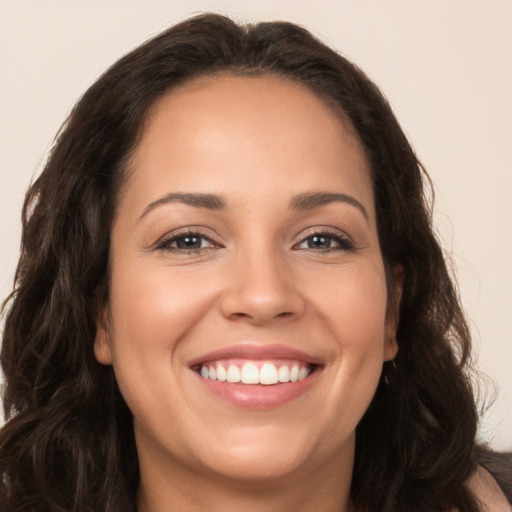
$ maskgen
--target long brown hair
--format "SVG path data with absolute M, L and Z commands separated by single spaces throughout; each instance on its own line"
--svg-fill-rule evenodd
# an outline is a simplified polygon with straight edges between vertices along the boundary
M 1 511 L 83 511 L 126 512 L 134 509 L 139 475 L 131 415 L 119 392 L 112 369 L 97 364 L 92 349 L 98 315 L 108 296 L 109 235 L 117 197 L 125 179 L 126 165 L 136 146 L 148 109 L 163 93 L 200 75 L 227 73 L 249 75 L 272 74 L 302 83 L 348 115 L 364 145 L 371 167 L 381 249 L 388 270 L 399 264 L 405 271 L 397 337 L 400 350 L 393 364 L 385 367 L 376 395 L 357 429 L 355 462 L 351 493 L 358 511 L 478 511 L 476 503 L 464 484 L 473 469 L 472 454 L 477 418 L 467 369 L 470 350 L 469 332 L 439 244 L 434 235 L 427 187 L 428 179 L 384 97 L 360 69 L 294 24 L 278 22 L 241 26 L 224 17 L 210 14 L 186 20 L 153 38 L 115 63 L 80 99 L 59 134 L 43 172 L 28 191 L 23 210 L 22 250 L 16 274 L 16 286 L 7 304 L 1 361 L 5 376 L 4 407 L 7 421 L 0 434 Z

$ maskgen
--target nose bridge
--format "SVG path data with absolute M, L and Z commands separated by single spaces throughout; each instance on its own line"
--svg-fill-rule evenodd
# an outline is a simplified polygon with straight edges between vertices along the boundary
M 240 248 L 237 252 L 231 266 L 227 289 L 223 299 L 223 312 L 226 317 L 233 318 L 245 318 L 254 323 L 264 323 L 278 317 L 288 317 L 296 315 L 302 312 L 303 304 L 294 281 L 290 265 L 285 256 L 273 247 L 261 246 L 257 248 L 252 247 Z

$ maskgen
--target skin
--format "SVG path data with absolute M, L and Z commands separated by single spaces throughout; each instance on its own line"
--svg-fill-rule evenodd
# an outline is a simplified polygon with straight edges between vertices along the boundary
M 134 426 L 141 470 L 138 509 L 153 512 L 171 510 L 190 511 L 350 511 L 349 489 L 353 463 L 355 429 L 375 393 L 384 361 L 393 359 L 398 349 L 395 337 L 397 313 L 388 306 L 388 293 L 400 293 L 399 286 L 387 291 L 384 266 L 378 239 L 369 166 L 362 145 L 349 121 L 304 86 L 271 76 L 253 78 L 225 76 L 198 79 L 166 95 L 153 106 L 131 165 L 112 230 L 112 264 L 109 304 L 99 322 L 94 351 L 99 362 L 113 365 L 120 389 L 134 416 Z M 188 362 L 210 351 L 248 341 L 260 345 L 278 343 L 306 352 L 322 361 L 313 385 L 301 396 L 281 406 L 256 409 L 236 406 L 208 393 Z M 204 193 L 222 195 L 227 208 L 213 209 L 160 199 L 170 193 Z M 290 204 L 296 195 L 318 192 L 344 193 L 359 202 L 335 201 L 308 209 L 293 208 Z M 175 236 L 190 227 L 201 235 L 200 248 L 178 251 Z M 326 233 L 322 247 L 311 245 L 312 235 Z

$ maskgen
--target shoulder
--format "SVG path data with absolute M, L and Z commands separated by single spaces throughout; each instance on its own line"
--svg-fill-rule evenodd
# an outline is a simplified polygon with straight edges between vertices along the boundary
M 481 466 L 477 466 L 477 468 L 468 481 L 468 488 L 476 497 L 482 505 L 484 512 L 512 512 L 512 506 L 505 496 L 497 482 L 489 472 Z

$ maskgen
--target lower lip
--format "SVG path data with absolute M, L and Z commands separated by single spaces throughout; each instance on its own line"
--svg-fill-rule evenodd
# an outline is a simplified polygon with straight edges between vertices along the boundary
M 281 406 L 303 395 L 309 390 L 316 380 L 320 371 L 318 369 L 307 377 L 299 381 L 270 385 L 255 385 L 236 383 L 221 382 L 213 379 L 206 379 L 196 373 L 202 384 L 208 391 L 217 397 L 236 406 L 250 408 L 256 408 L 261 409 Z

